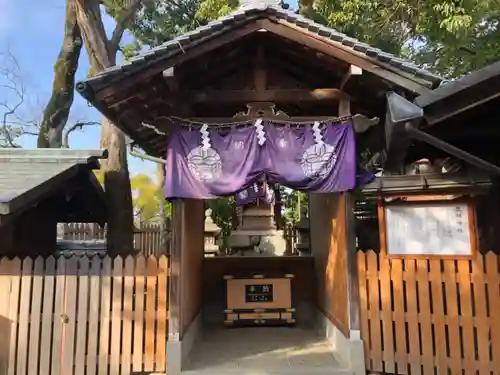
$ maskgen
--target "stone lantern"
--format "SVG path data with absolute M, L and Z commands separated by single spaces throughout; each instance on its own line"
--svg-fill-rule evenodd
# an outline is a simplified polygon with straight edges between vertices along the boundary
M 222 229 L 216 225 L 213 221 L 211 216 L 212 210 L 208 208 L 205 212 L 204 237 L 204 251 L 205 257 L 212 257 L 218 254 L 219 250 L 219 236 Z
M 295 228 L 298 233 L 298 240 L 296 244 L 296 248 L 300 255 L 308 255 L 310 252 L 310 226 L 308 214 L 306 207 L 302 207 L 301 210 L 299 222 L 295 226 Z

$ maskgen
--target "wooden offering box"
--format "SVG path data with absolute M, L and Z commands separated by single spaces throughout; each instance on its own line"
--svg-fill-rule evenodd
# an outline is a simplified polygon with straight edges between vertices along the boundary
M 250 278 L 236 278 L 230 275 L 223 276 L 226 281 L 226 299 L 225 320 L 224 322 L 226 326 L 244 325 L 291 325 L 295 323 L 295 310 L 292 306 L 291 279 L 294 275 L 288 274 L 280 278 L 267 278 L 263 275 L 255 275 Z

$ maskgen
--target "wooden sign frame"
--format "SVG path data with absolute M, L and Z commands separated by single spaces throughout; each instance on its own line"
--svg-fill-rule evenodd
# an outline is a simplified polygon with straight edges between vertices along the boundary
M 379 240 L 380 238 L 380 251 L 388 257 L 396 259 L 472 259 L 477 254 L 478 250 L 477 226 L 476 222 L 475 207 L 472 199 L 468 198 L 450 199 L 450 198 L 434 196 L 413 196 L 409 197 L 403 196 L 391 197 L 401 199 L 395 202 L 385 202 L 384 199 L 379 199 L 378 206 Z M 467 205 L 468 224 L 471 250 L 469 254 L 459 254 L 455 255 L 451 254 L 414 254 L 410 253 L 406 254 L 389 254 L 387 232 L 386 208 L 389 206 L 420 206 L 431 204 L 454 205 L 458 203 Z

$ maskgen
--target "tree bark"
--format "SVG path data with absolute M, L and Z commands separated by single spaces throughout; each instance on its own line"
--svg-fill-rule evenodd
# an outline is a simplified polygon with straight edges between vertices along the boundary
M 108 206 L 108 228 L 107 247 L 109 255 L 125 254 L 133 252 L 133 211 L 130 178 L 128 169 L 125 134 L 104 116 L 101 125 L 101 147 L 108 150 L 108 158 L 101 163 Z M 75 0 L 77 7 L 77 18 L 89 58 L 93 73 L 96 74 L 116 64 L 118 45 L 125 30 L 124 26 L 134 15 L 140 4 L 140 0 L 132 0 L 123 17 L 119 17 L 115 31 L 111 41 L 107 37 L 101 15 L 99 0 Z
M 66 5 L 66 14 L 63 43 L 54 67 L 54 79 L 51 97 L 44 111 L 37 142 L 37 147 L 42 148 L 62 148 L 63 130 L 66 125 L 74 97 L 75 75 L 77 68 L 82 46 L 81 32 L 77 22 L 76 11 L 76 5 L 74 0 L 67 0 Z
M 166 177 L 165 165 L 161 163 L 157 163 L 156 169 L 157 177 L 157 185 L 159 190 L 160 202 L 159 213 L 161 232 L 161 245 L 162 253 L 166 254 L 168 238 L 168 234 L 167 229 L 168 221 L 166 216 L 165 209 L 164 189 Z

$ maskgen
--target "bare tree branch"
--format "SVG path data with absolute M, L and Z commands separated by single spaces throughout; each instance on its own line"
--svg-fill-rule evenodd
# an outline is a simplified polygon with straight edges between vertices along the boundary
M 83 128 L 89 126 L 100 125 L 100 123 L 96 121 L 90 121 L 88 122 L 77 122 L 68 128 L 66 130 L 63 136 L 62 148 L 69 148 L 69 135 L 76 130 L 83 130 Z
M 116 26 L 113 32 L 108 44 L 111 54 L 116 53 L 118 50 L 120 42 L 122 38 L 127 25 L 130 20 L 136 16 L 137 10 L 141 4 L 143 0 L 131 0 L 130 4 L 119 14 L 116 20 Z
M 16 117 L 16 113 L 25 102 L 26 94 L 26 88 L 20 74 L 20 66 L 15 56 L 9 51 L 0 53 L 2 60 L 2 66 L 0 66 L 0 87 L 5 94 L 5 98 L 0 98 L 0 108 L 3 108 L 0 136 L 0 146 L 9 147 L 20 147 L 15 143 L 15 139 L 20 135 L 20 127 L 16 126 L 9 122 L 10 117 Z

